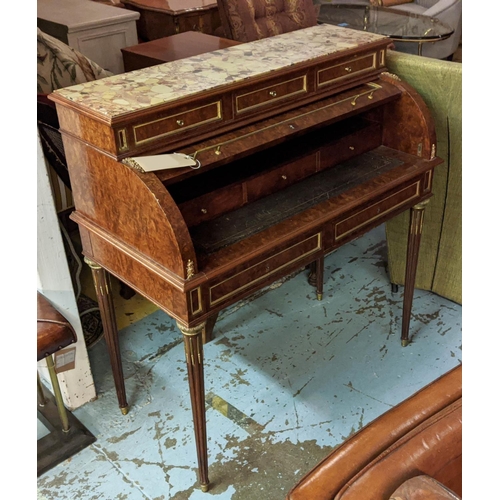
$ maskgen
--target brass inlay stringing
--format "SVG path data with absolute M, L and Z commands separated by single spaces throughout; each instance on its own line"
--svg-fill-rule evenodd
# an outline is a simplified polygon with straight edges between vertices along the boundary
M 364 56 L 359 59 L 355 59 L 339 64 L 328 67 L 317 71 L 317 86 L 320 87 L 331 83 L 335 81 L 347 78 L 352 74 L 357 74 L 371 70 L 376 68 L 376 54 L 375 52 Z M 321 74 L 327 71 L 333 70 L 335 68 L 344 68 L 344 73 L 342 74 L 321 82 L 320 79 Z M 360 68 L 354 71 L 351 66 L 345 66 L 347 62 L 347 64 L 361 61 L 368 58 L 372 58 L 369 66 Z
M 203 311 L 203 308 L 201 300 L 201 288 L 199 287 L 190 292 L 191 308 L 192 314 L 197 314 Z M 193 294 L 197 295 L 198 303 L 198 308 L 196 309 L 194 308 L 193 299 Z
M 121 130 L 118 130 L 119 150 L 122 151 L 128 149 L 128 146 L 126 129 L 119 129 Z
M 176 119 L 177 125 L 182 126 L 182 130 L 185 130 L 222 119 L 221 105 L 221 101 L 216 101 L 211 103 L 171 115 L 156 119 L 149 122 L 142 123 L 133 127 L 134 137 L 136 145 L 143 144 L 179 132 L 179 129 L 172 130 L 155 135 L 138 141 L 137 135 L 137 131 L 142 128 L 158 122 L 161 122 Z M 209 118 L 200 121 L 196 121 L 192 124 L 185 126 L 184 124 L 184 120 L 175 118 L 180 116 L 195 112 L 201 109 L 209 108 L 215 106 L 215 114 Z
M 132 158 L 125 158 L 121 160 L 122 163 L 142 173 L 145 173 L 144 169 L 141 166 L 137 161 Z
M 322 245 L 321 232 L 314 235 L 291 246 L 286 248 L 279 252 L 251 266 L 227 279 L 220 282 L 210 288 L 210 304 L 214 305 L 240 292 L 257 282 L 262 280 L 283 268 L 298 261 L 320 249 Z M 213 301 L 212 299 L 212 291 L 219 286 L 241 274 L 248 272 L 251 269 L 266 262 L 287 251 L 295 247 L 303 244 L 312 239 L 316 239 L 316 246 L 307 252 L 302 254 L 296 258 L 286 262 L 283 264 L 250 281 Z
M 260 133 L 280 126 L 289 122 L 293 122 L 298 119 L 305 117 L 323 110 L 325 110 L 346 102 L 352 100 L 353 96 L 350 96 L 338 101 L 292 117 L 282 121 L 254 131 L 239 136 L 221 143 L 210 146 L 197 150 L 189 155 L 195 161 L 198 154 L 212 150 L 215 150 L 215 154 L 220 154 L 222 146 L 226 146 L 234 142 L 238 142 L 244 139 Z M 365 95 L 371 95 L 373 98 L 373 93 L 382 88 L 382 86 L 374 82 L 370 82 L 366 84 L 371 89 L 354 96 L 355 100 Z M 290 129 L 295 129 L 295 126 L 290 125 Z
M 190 258 L 187 263 L 186 270 L 187 279 L 190 279 L 194 274 L 194 264 L 192 260 Z
M 357 212 L 335 224 L 335 239 L 338 240 L 377 219 L 394 209 L 406 203 L 413 198 L 419 195 L 420 189 L 420 181 L 419 181 L 398 191 L 384 198 L 375 204 Z M 337 229 L 340 225 L 364 212 L 365 212 L 371 209 L 385 201 L 412 187 L 416 187 L 415 192 L 411 196 L 392 206 L 391 206 L 382 212 L 378 212 L 375 216 L 365 220 L 354 227 L 347 230 L 342 233 L 337 233 Z
M 268 91 L 268 95 L 272 97 L 277 97 L 277 91 L 268 89 L 273 89 L 277 86 L 276 84 L 271 86 L 236 96 L 236 111 L 240 112 L 259 107 L 267 105 L 270 101 L 261 102 L 253 105 L 240 108 L 240 100 L 245 97 L 254 94 L 259 94 L 257 93 Z M 298 81 L 302 81 L 302 85 L 299 89 L 289 93 L 284 94 L 278 98 L 281 99 L 302 93 L 307 92 L 306 75 L 303 75 L 299 77 L 279 83 L 280 86 L 288 83 Z

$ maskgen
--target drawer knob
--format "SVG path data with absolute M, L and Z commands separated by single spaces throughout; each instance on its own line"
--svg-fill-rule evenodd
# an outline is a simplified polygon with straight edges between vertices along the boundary
M 203 214 L 207 214 L 208 211 L 206 210 L 208 209 L 202 208 L 201 211 Z
M 286 180 L 287 178 L 287 176 L 286 175 L 282 175 L 282 179 Z
M 345 71 L 349 73 L 352 72 L 352 68 L 350 67 L 345 67 Z
M 275 91 L 269 91 L 269 95 L 273 97 L 276 97 L 277 96 L 277 92 Z
M 349 146 L 349 150 L 353 151 L 355 149 L 354 146 Z
M 183 126 L 184 125 L 184 121 L 179 119 L 179 120 L 176 121 L 176 122 L 179 126 Z

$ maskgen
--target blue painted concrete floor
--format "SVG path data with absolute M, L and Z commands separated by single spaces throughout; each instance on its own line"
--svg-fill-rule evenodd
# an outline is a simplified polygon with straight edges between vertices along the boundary
M 104 340 L 98 342 L 89 352 L 99 399 L 74 410 L 74 414 L 97 438 L 96 442 L 38 478 L 38 500 L 143 500 L 186 499 L 280 500 L 303 475 L 347 437 L 437 377 L 461 363 L 462 307 L 430 292 L 415 290 L 410 345 L 402 349 L 399 339 L 403 288 L 393 294 L 385 268 L 386 256 L 385 235 L 383 225 L 328 256 L 325 261 L 325 284 L 323 301 L 318 301 L 304 271 L 221 313 L 214 329 L 214 340 L 205 346 L 205 373 L 210 485 L 209 493 L 203 493 L 197 488 L 196 459 L 183 343 L 174 322 L 159 309 L 120 331 L 120 337 L 130 412 L 124 417 L 118 408 Z

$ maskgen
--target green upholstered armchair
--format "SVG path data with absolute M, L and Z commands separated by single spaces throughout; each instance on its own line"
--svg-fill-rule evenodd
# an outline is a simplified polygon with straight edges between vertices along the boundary
M 437 139 L 437 155 L 443 159 L 444 163 L 435 169 L 433 188 L 434 195 L 426 208 L 416 280 L 416 288 L 428 290 L 460 304 L 462 303 L 462 67 L 461 63 L 428 58 L 389 50 L 387 61 L 388 70 L 413 86 L 420 94 L 429 108 L 435 120 Z M 404 283 L 404 276 L 409 215 L 407 211 L 386 224 L 388 252 L 388 267 L 391 283 L 399 285 Z

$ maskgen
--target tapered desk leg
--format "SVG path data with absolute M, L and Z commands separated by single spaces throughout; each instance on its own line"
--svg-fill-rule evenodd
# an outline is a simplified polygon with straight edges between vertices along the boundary
M 412 306 L 419 250 L 422 231 L 425 207 L 430 200 L 426 200 L 411 208 L 410 215 L 410 220 L 407 249 L 407 256 L 403 304 L 402 326 L 401 341 L 402 346 L 407 346 L 409 343 L 409 328 Z
M 198 463 L 198 478 L 200 485 L 202 491 L 207 492 L 209 487 L 208 470 L 208 459 L 206 426 L 205 403 L 204 377 L 203 364 L 203 344 L 202 333 L 205 327 L 204 323 L 200 324 L 193 328 L 188 328 L 181 324 L 177 323 L 179 329 L 184 337 L 184 341 L 189 383 L 192 410 Z
M 322 300 L 323 292 L 323 283 L 324 261 L 324 257 L 320 257 L 320 258 L 310 264 L 310 271 L 308 277 L 308 283 L 312 286 L 316 287 L 317 300 Z
M 119 406 L 123 415 L 127 415 L 129 408 L 127 402 L 118 335 L 118 331 L 113 301 L 110 277 L 107 271 L 92 260 L 85 258 L 85 261 L 91 269 L 103 326 L 104 334 L 111 364 Z

